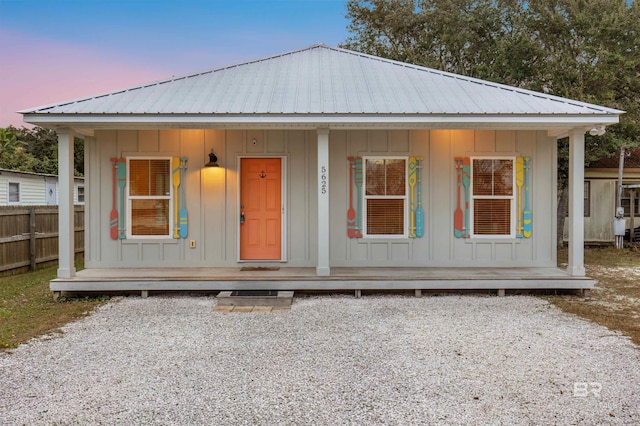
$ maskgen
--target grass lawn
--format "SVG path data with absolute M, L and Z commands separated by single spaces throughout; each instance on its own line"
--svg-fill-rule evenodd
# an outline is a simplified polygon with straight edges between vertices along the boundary
M 585 249 L 585 267 L 588 276 L 597 280 L 596 286 L 587 298 L 566 295 L 558 296 L 549 296 L 548 300 L 565 311 L 593 321 L 612 329 L 620 331 L 631 338 L 636 344 L 640 345 L 640 250 L 633 248 L 616 249 L 611 247 Z M 558 252 L 559 265 L 566 266 L 567 249 Z
M 86 315 L 94 308 L 104 302 L 99 299 L 62 299 L 55 302 L 49 289 L 49 281 L 56 276 L 57 264 L 34 271 L 11 276 L 0 277 L 0 350 L 15 347 L 35 337 L 59 330 L 61 326 L 71 321 Z

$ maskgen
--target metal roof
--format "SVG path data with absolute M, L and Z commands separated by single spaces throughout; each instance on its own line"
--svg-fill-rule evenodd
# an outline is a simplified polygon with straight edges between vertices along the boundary
M 340 116 L 345 117 L 366 116 L 373 120 L 378 116 L 411 116 L 418 121 L 420 117 L 439 116 L 514 116 L 589 117 L 594 120 L 594 116 L 609 117 L 609 123 L 617 121 L 617 117 L 622 111 L 499 84 L 323 45 L 315 45 L 307 48 L 234 65 L 155 82 L 118 91 L 20 111 L 26 115 L 25 120 L 44 115 L 55 115 L 73 121 L 73 115 L 84 116 L 106 115 L 112 118 L 141 115 L 157 115 L 163 118 L 181 116 L 217 118 L 224 121 L 224 116 L 241 116 L 250 121 L 252 117 L 260 117 L 261 122 L 268 121 L 270 116 L 289 116 L 302 121 L 305 117 Z

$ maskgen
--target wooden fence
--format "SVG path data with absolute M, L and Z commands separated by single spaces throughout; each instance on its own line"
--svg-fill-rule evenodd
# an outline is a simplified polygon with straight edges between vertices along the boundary
M 33 270 L 38 263 L 58 260 L 58 206 L 1 206 L 0 211 L 0 272 L 7 271 L 14 269 L 28 267 Z M 74 219 L 75 243 L 75 253 L 84 252 L 84 206 L 75 206 Z

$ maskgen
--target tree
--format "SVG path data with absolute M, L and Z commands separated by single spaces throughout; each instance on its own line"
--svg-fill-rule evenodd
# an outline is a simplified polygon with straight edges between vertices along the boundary
M 18 129 L 10 125 L 7 129 L 0 128 L 0 168 L 38 173 L 58 174 L 58 155 L 57 134 L 53 130 L 37 127 L 30 129 L 24 128 Z M 82 139 L 74 138 L 74 176 L 84 176 L 84 145 Z
M 587 136 L 586 162 L 617 154 L 621 145 L 631 149 L 640 145 L 640 46 L 640 7 L 635 1 L 619 0 L 538 0 L 534 2 L 523 0 L 348 0 L 347 16 L 351 21 L 348 28 L 352 34 L 341 46 L 354 50 L 447 71 L 616 108 L 627 111 L 618 125 L 610 126 L 605 136 L 595 137 Z M 565 179 L 566 163 L 565 150 L 561 148 L 559 176 Z

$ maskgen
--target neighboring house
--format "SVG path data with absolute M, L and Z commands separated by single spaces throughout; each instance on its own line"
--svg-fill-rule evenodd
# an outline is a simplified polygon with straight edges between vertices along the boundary
M 74 134 L 85 138 L 87 200 L 85 271 L 74 271 L 70 174 L 61 178 L 60 268 L 51 290 L 155 290 L 292 289 L 591 288 L 594 282 L 586 277 L 583 262 L 583 228 L 584 134 L 590 129 L 617 123 L 621 111 L 317 44 L 297 51 L 101 95 L 21 111 L 26 122 L 55 129 L 58 133 L 60 170 L 71 170 Z M 557 139 L 568 136 L 570 147 L 570 240 L 568 270 L 556 267 L 556 170 Z M 241 272 L 242 266 L 260 267 L 264 270 Z
M 593 163 L 585 170 L 584 199 L 585 243 L 615 243 L 613 224 L 616 208 L 619 165 L 619 156 L 609 157 Z M 640 184 L 640 150 L 634 150 L 625 158 L 623 174 L 623 185 Z M 621 203 L 624 210 L 624 214 L 627 230 L 631 225 L 631 200 L 632 190 L 625 188 L 622 193 Z M 638 201 L 640 190 L 636 188 L 634 192 L 634 227 L 640 226 L 640 202 Z M 563 240 L 568 241 L 568 224 L 565 220 Z
M 0 206 L 23 205 L 58 205 L 58 176 L 50 174 L 44 174 L 10 170 L 4 169 L 0 169 Z M 84 204 L 85 189 L 84 184 L 84 178 L 74 177 L 73 194 L 73 199 L 75 204 Z

